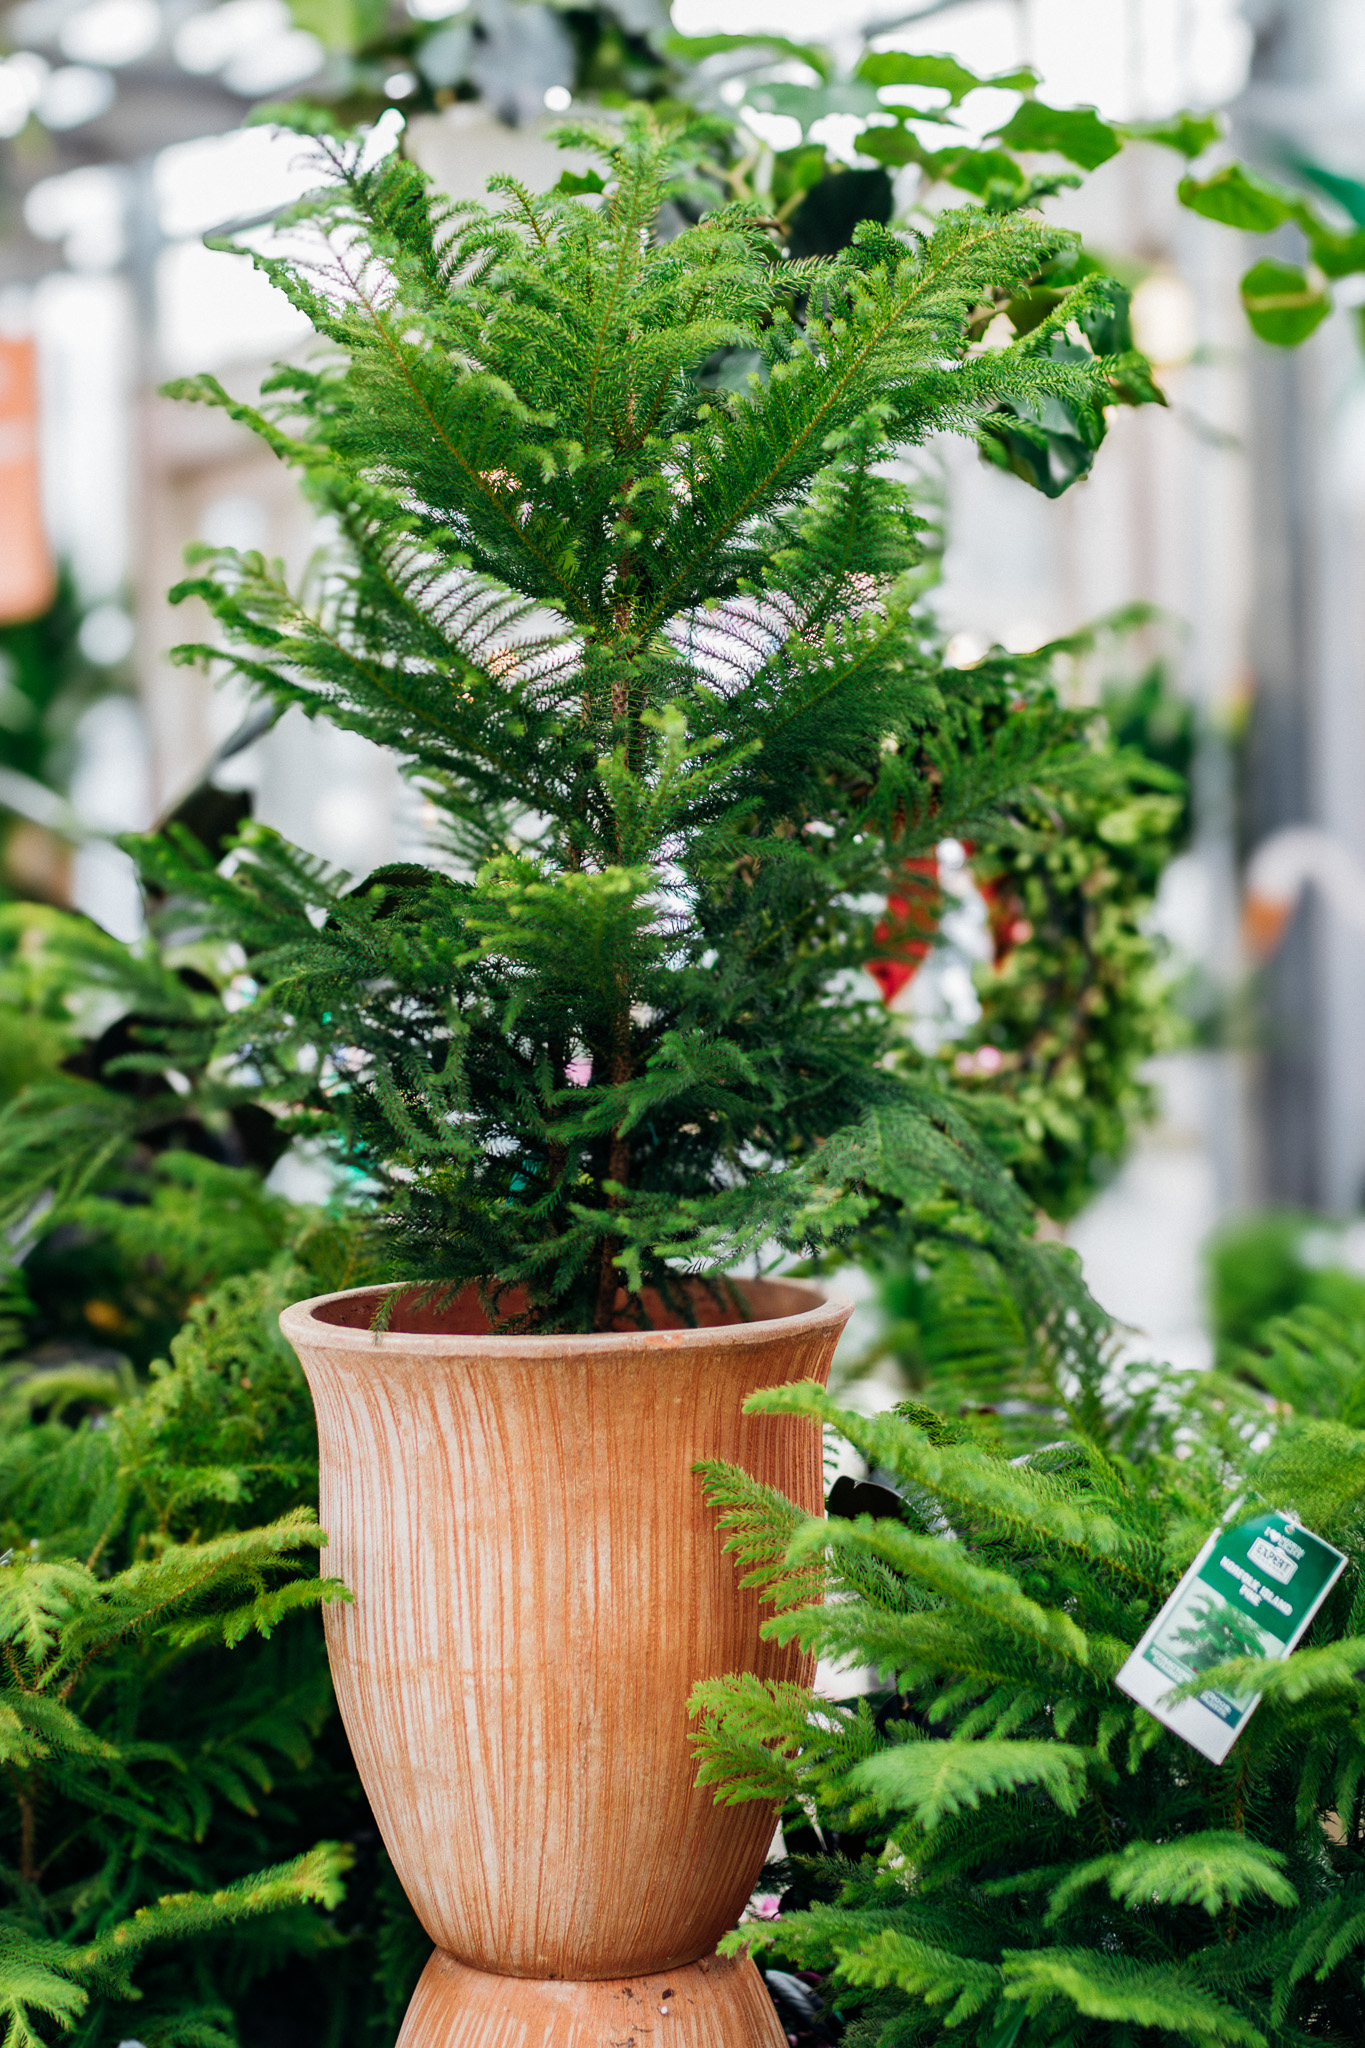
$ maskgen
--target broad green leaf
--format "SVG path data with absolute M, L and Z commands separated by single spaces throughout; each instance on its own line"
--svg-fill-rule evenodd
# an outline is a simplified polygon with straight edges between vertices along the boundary
M 900 123 L 892 125 L 869 127 L 858 137 L 858 149 L 860 153 L 887 167 L 898 167 L 912 162 L 919 163 L 925 160 L 926 153 L 916 137 Z
M 383 28 L 387 11 L 386 0 L 290 0 L 290 12 L 296 27 L 314 34 L 327 50 L 344 53 L 351 53 L 361 50 L 378 36 Z
M 982 76 L 970 71 L 951 56 L 888 51 L 867 53 L 856 68 L 855 76 L 875 86 L 913 85 L 948 91 L 950 105 L 956 106 L 971 92 L 983 86 L 1004 90 L 1031 91 L 1039 83 L 1036 75 L 1028 68 L 990 76 Z
M 1337 202 L 1356 226 L 1365 227 L 1365 182 L 1330 170 L 1308 158 L 1296 156 L 1291 160 L 1293 169 L 1307 181 L 1315 186 Z
M 960 152 L 943 151 L 934 160 L 937 174 L 946 182 L 980 197 L 986 197 L 993 188 L 1001 188 L 1012 194 L 1023 194 L 1028 181 L 1015 159 L 1002 150 L 969 149 Z
M 829 78 L 832 68 L 830 52 L 820 46 L 797 43 L 777 34 L 717 34 L 703 36 L 669 35 L 663 43 L 666 53 L 688 63 L 700 63 L 710 57 L 752 50 L 767 50 L 777 57 L 806 64 L 822 78 Z
M 884 111 L 874 89 L 858 81 L 837 82 L 812 86 L 780 82 L 753 87 L 746 96 L 746 104 L 756 111 L 782 115 L 797 119 L 805 132 L 816 121 L 832 114 L 850 114 L 861 116 Z
M 1268 258 L 1253 266 L 1241 279 L 1241 298 L 1253 331 L 1265 341 L 1279 347 L 1293 347 L 1305 340 L 1331 311 L 1332 301 L 1324 287 L 1313 282 L 1302 268 Z
M 605 190 L 605 180 L 591 168 L 581 173 L 566 170 L 562 172 L 554 188 L 557 193 L 569 196 L 578 196 L 586 194 L 599 194 Z
M 1186 176 L 1176 189 L 1181 203 L 1203 217 L 1249 232 L 1269 232 L 1289 220 L 1299 218 L 1304 204 L 1297 194 L 1236 162 L 1220 167 L 1205 181 Z
M 1365 227 L 1348 234 L 1337 234 L 1323 227 L 1308 230 L 1313 261 L 1326 276 L 1336 278 L 1365 270 Z
M 1223 129 L 1221 119 L 1217 114 L 1183 112 L 1163 120 L 1146 123 L 1128 123 L 1119 125 L 1118 132 L 1127 139 L 1143 140 L 1172 149 L 1191 160 L 1199 156 L 1222 136 Z
M 1035 99 L 1025 99 L 1007 124 L 994 132 L 998 140 L 1011 149 L 1029 152 L 1055 152 L 1086 170 L 1092 170 L 1118 153 L 1122 142 L 1115 128 L 1102 120 L 1093 108 L 1054 109 Z

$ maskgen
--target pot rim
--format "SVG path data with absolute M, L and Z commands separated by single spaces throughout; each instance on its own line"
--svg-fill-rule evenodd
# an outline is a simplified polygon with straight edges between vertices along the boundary
M 795 1334 L 842 1328 L 852 1313 L 853 1303 L 829 1295 L 808 1281 L 775 1276 L 772 1283 L 807 1295 L 811 1306 L 791 1314 L 709 1326 L 542 1335 L 506 1333 L 476 1335 L 453 1332 L 378 1331 L 322 1320 L 315 1312 L 329 1304 L 365 1296 L 379 1297 L 418 1283 L 386 1283 L 322 1294 L 287 1306 L 278 1318 L 283 1335 L 297 1348 L 301 1343 L 344 1351 L 427 1356 L 519 1357 L 544 1360 L 634 1350 L 729 1349 L 786 1340 Z M 731 1275 L 742 1288 L 746 1280 Z

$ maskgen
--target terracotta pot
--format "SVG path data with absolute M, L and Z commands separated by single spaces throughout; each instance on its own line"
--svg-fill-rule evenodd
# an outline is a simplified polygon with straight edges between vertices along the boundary
M 417 1986 L 400 2038 L 402 2048 L 439 2043 L 441 2048 L 787 2048 L 787 2038 L 753 1962 L 712 1956 L 670 1971 L 611 1981 L 530 1980 L 476 1972 L 437 1949 Z
M 739 1282 L 753 1321 L 727 1320 L 706 1293 L 696 1297 L 701 1324 L 568 1337 L 490 1336 L 472 1290 L 438 1314 L 403 1296 L 381 1334 L 371 1328 L 384 1289 L 359 1290 L 294 1305 L 280 1319 L 309 1379 L 318 1419 L 327 1564 L 355 1597 L 325 1610 L 329 1656 L 351 1748 L 396 1872 L 437 1949 L 403 2028 L 403 2048 L 589 2048 L 623 2039 L 617 2022 L 640 1986 L 687 1995 L 692 2018 L 665 2037 L 692 2048 L 782 2048 L 783 2037 L 750 1964 L 700 1966 L 750 1896 L 773 1832 L 773 1811 L 761 1803 L 719 1808 L 695 1783 L 687 1700 L 697 1680 L 743 1669 L 784 1681 L 809 1677 L 808 1659 L 761 1639 L 758 1597 L 741 1589 L 692 1466 L 703 1457 L 733 1461 L 814 1512 L 822 1508 L 821 1440 L 815 1424 L 741 1414 L 750 1391 L 791 1380 L 824 1380 L 848 1310 L 798 1282 Z M 490 1978 L 543 1981 L 500 1987 L 520 2033 L 490 2020 Z

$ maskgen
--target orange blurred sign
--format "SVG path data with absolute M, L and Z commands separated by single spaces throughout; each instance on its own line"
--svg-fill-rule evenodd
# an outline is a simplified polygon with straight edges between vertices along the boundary
M 45 610 L 56 594 L 55 568 L 43 525 L 39 465 L 39 418 L 36 353 L 32 340 L 0 338 L 0 624 L 31 618 Z

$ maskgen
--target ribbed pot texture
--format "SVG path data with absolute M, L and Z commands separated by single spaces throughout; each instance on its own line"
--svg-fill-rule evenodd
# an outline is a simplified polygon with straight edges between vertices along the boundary
M 402 1296 L 381 1333 L 371 1327 L 384 1290 L 358 1290 L 293 1305 L 281 1319 L 313 1390 L 319 1429 L 325 1564 L 355 1596 L 325 1610 L 330 1661 L 351 1748 L 396 1872 L 433 1942 L 458 1965 L 503 1977 L 627 1982 L 704 1959 L 745 1906 L 772 1836 L 773 1810 L 759 1803 L 720 1808 L 696 1785 L 686 1701 L 698 1680 L 745 1669 L 770 1679 L 808 1679 L 809 1661 L 761 1639 L 758 1597 L 741 1589 L 692 1466 L 700 1459 L 728 1459 L 816 1513 L 822 1509 L 821 1439 L 813 1423 L 742 1415 L 751 1391 L 791 1380 L 824 1381 L 848 1310 L 798 1282 L 738 1282 L 753 1321 L 727 1320 L 708 1293 L 696 1296 L 701 1325 L 562 1337 L 490 1336 L 472 1290 L 438 1312 Z

